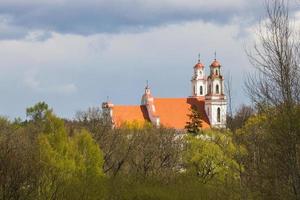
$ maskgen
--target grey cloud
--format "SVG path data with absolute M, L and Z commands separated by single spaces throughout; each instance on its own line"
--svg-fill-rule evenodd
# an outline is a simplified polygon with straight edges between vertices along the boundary
M 248 9 L 254 6 L 249 5 L 246 0 L 227 0 L 230 2 L 243 2 L 237 5 L 230 5 L 222 4 L 218 6 L 218 1 L 212 1 L 216 3 L 206 3 L 202 6 L 194 2 L 195 6 L 191 5 L 183 6 L 183 3 L 170 3 L 173 1 L 165 1 L 165 3 L 148 3 L 152 1 L 141 2 L 132 0 L 127 0 L 95 1 L 97 0 L 81 1 L 57 0 L 52 3 L 49 1 L 42 1 L 46 3 L 34 3 L 34 1 L 19 1 L 15 0 L 9 1 L 5 1 L 0 4 L 0 15 L 9 17 L 8 25 L 11 29 L 4 30 L 0 33 L 0 37 L 14 37 L 18 38 L 26 35 L 28 31 L 42 30 L 48 32 L 52 31 L 61 33 L 72 34 L 88 35 L 100 33 L 114 33 L 132 31 L 142 31 L 148 28 L 173 23 L 177 23 L 201 19 L 206 21 L 224 24 L 234 17 L 249 14 Z

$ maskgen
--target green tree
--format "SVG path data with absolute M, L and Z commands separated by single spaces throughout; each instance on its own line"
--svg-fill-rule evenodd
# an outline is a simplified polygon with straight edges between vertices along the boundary
M 219 194 L 214 196 L 214 198 L 221 199 L 239 199 L 241 195 L 239 188 L 240 183 L 239 174 L 239 167 L 238 163 L 236 159 L 237 147 L 232 140 L 232 135 L 229 131 L 223 132 L 215 130 L 206 130 L 202 134 L 195 137 L 193 136 L 188 136 L 187 141 L 187 147 L 184 153 L 184 158 L 185 166 L 187 174 L 200 182 L 208 187 L 215 187 L 215 189 Z M 213 194 L 208 194 L 209 196 L 213 196 Z
M 33 106 L 26 109 L 26 116 L 30 118 L 31 120 L 36 121 L 42 120 L 46 115 L 46 113 L 50 111 L 49 108 L 48 104 L 47 104 L 44 102 L 39 102 Z
M 186 124 L 185 128 L 187 132 L 193 135 L 196 135 L 200 133 L 201 132 L 202 124 L 202 116 L 201 112 L 199 112 L 196 108 L 192 107 L 190 110 L 190 112 L 192 113 L 188 114 L 189 120 Z
M 225 175 L 231 173 L 232 176 L 235 177 L 238 171 L 238 166 L 234 156 L 236 152 L 236 147 L 232 140 L 229 132 L 223 133 L 216 131 L 205 131 L 203 135 L 195 137 L 189 136 L 187 139 L 187 150 L 184 157 L 186 162 L 188 171 L 189 171 L 199 177 L 204 183 L 216 177 L 223 179 Z
M 101 185 L 104 175 L 102 170 L 103 166 L 103 155 L 98 146 L 87 131 L 82 131 L 77 133 L 72 137 L 68 136 L 68 135 L 63 121 L 48 111 L 45 116 L 45 123 L 43 132 L 38 136 L 40 151 L 40 162 L 43 173 L 41 175 L 39 186 L 39 199 L 101 199 L 103 196 L 103 185 Z
M 75 173 L 72 178 L 70 185 L 71 185 L 70 197 L 72 197 L 68 199 L 76 199 L 80 200 L 85 199 L 102 199 L 105 197 L 106 191 L 104 187 L 103 158 L 103 154 L 89 132 L 85 131 L 81 131 L 75 135 L 72 139 L 74 155 L 75 165 Z

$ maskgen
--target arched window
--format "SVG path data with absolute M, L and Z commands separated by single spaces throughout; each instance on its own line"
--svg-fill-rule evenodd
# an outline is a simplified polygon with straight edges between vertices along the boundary
M 196 92 L 196 86 L 194 86 L 193 89 L 193 93 L 195 96 Z
M 200 95 L 203 95 L 203 88 L 204 87 L 200 86 Z
M 220 108 L 217 108 L 217 122 L 220 122 L 221 121 L 220 117 L 221 119 L 220 113 L 221 115 L 220 110 Z
M 218 71 L 217 68 L 215 74 L 218 75 Z
M 217 83 L 216 88 L 216 94 L 219 94 L 219 85 Z

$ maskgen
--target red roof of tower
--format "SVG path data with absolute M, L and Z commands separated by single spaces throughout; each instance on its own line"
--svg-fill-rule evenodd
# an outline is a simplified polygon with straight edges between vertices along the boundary
M 215 59 L 212 63 L 211 66 L 214 67 L 220 67 L 221 66 L 220 62 Z
M 203 64 L 199 61 L 199 62 L 193 67 L 198 69 L 199 68 L 204 68 L 204 64 Z

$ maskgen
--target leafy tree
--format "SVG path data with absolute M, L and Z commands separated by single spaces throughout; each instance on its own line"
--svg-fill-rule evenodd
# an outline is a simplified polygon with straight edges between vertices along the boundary
M 204 184 L 211 180 L 215 178 L 219 180 L 224 180 L 226 176 L 230 176 L 235 179 L 237 178 L 238 169 L 238 165 L 235 159 L 236 145 L 233 143 L 229 132 L 223 133 L 216 131 L 206 131 L 204 134 L 196 137 L 189 136 L 187 140 L 187 149 L 184 157 L 188 172 L 193 174 L 198 177 Z
M 189 120 L 186 124 L 185 128 L 187 132 L 193 135 L 196 135 L 200 133 L 201 132 L 202 124 L 202 116 L 201 112 L 199 112 L 196 108 L 192 107 L 190 110 L 191 114 L 188 114 Z
M 86 131 L 81 131 L 75 135 L 72 139 L 74 155 L 75 165 L 75 173 L 72 178 L 70 185 L 71 185 L 71 189 L 70 193 L 72 198 L 69 199 L 103 199 L 106 192 L 104 188 L 103 155 L 96 142 L 92 138 L 90 133 Z
M 101 187 L 104 175 L 102 170 L 103 164 L 103 160 L 102 153 L 98 146 L 87 131 L 82 131 L 76 134 L 72 137 L 68 136 L 65 126 L 63 121 L 52 114 L 49 111 L 45 116 L 45 124 L 43 133 L 39 135 L 40 158 L 40 162 L 43 173 L 40 179 L 39 190 L 40 198 L 45 199 L 99 199 L 104 191 Z
M 26 113 L 27 117 L 28 117 L 32 120 L 34 121 L 38 121 L 44 119 L 44 118 L 46 114 L 46 113 L 50 111 L 49 108 L 49 106 L 44 102 L 39 102 L 33 106 L 26 109 Z

